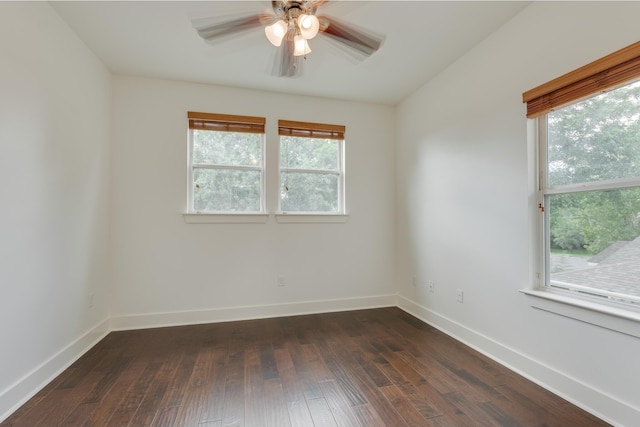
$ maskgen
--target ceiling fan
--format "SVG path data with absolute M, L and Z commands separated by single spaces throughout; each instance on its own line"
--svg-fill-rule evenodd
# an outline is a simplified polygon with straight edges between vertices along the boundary
M 266 37 L 272 45 L 278 48 L 273 65 L 272 74 L 279 77 L 290 77 L 302 75 L 302 61 L 311 50 L 308 42 L 319 34 L 341 46 L 356 59 L 362 60 L 376 52 L 382 45 L 383 37 L 354 25 L 344 23 L 335 18 L 316 14 L 319 8 L 325 4 L 328 0 L 271 0 L 272 11 L 246 16 L 222 19 L 215 23 L 210 22 L 202 24 L 202 20 L 192 21 L 194 27 L 202 38 L 208 42 L 214 42 L 233 34 L 263 26 Z

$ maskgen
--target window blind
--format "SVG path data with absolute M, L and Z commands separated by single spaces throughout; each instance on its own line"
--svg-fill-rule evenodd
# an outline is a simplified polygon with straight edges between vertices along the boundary
M 188 112 L 189 126 L 190 129 L 217 131 L 237 132 L 246 133 L 265 133 L 265 118 L 248 116 L 232 115 L 195 112 Z
M 279 135 L 284 136 L 288 136 L 314 138 L 340 140 L 344 140 L 345 126 L 339 125 L 324 124 L 303 122 L 283 120 L 279 120 L 278 124 L 279 130 Z
M 640 79 L 640 41 L 631 45 L 537 87 L 523 93 L 523 102 L 527 104 L 527 118 L 533 118 L 545 114 L 555 109 L 593 95 L 609 90 L 636 79 Z

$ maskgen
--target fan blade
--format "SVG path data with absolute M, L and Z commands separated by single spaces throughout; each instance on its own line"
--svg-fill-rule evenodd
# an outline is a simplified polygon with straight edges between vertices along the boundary
M 285 36 L 280 47 L 277 50 L 274 59 L 272 70 L 272 75 L 279 77 L 296 77 L 302 75 L 302 67 L 303 61 L 301 56 L 293 56 L 294 48 L 294 42 L 293 38 L 295 34 L 293 31 L 289 31 Z
M 202 38 L 207 41 L 215 41 L 218 39 L 261 26 L 264 19 L 264 15 L 252 15 L 250 16 L 246 16 L 223 19 L 218 18 L 215 23 L 211 23 L 211 19 L 203 19 L 191 21 L 194 27 Z
M 319 19 L 321 23 L 320 28 L 321 34 L 328 36 L 329 39 L 340 43 L 345 46 L 350 48 L 357 53 L 362 56 L 363 59 L 375 53 L 381 46 L 384 40 L 384 37 L 354 25 L 344 23 L 336 19 L 325 16 L 321 16 Z
M 324 6 L 327 2 L 328 4 L 328 0 L 312 0 L 313 5 L 316 9 L 317 8 Z

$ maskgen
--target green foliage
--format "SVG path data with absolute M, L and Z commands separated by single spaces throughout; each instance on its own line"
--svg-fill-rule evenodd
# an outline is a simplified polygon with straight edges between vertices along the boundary
M 282 169 L 281 176 L 281 210 L 292 212 L 335 212 L 339 210 L 338 181 L 340 166 L 340 141 L 329 139 L 294 137 L 280 136 L 280 164 Z
M 259 169 L 262 165 L 262 141 L 263 135 L 250 133 L 224 132 L 193 130 L 193 163 L 202 167 L 195 166 L 193 171 L 194 199 L 194 210 L 205 212 L 209 211 L 228 212 L 238 211 L 253 212 L 261 210 L 261 173 Z M 241 166 L 258 169 L 235 168 L 226 166 Z M 205 166 L 215 166 L 218 168 L 209 168 Z
M 261 207 L 260 192 L 262 187 L 260 167 L 262 166 L 263 135 L 259 134 L 197 130 L 193 130 L 193 160 L 194 210 L 226 212 L 241 211 L 259 211 Z M 336 212 L 339 208 L 340 141 L 329 139 L 290 137 L 282 136 L 280 150 L 281 180 L 282 186 L 280 194 L 282 210 L 292 212 Z
M 193 163 L 198 164 L 232 165 L 253 166 L 259 166 L 262 162 L 262 134 L 231 132 L 221 132 L 201 130 L 193 130 Z
M 208 169 L 200 169 L 196 168 L 193 175 L 194 183 L 194 210 L 203 212 L 214 211 L 231 212 L 235 211 L 254 212 L 260 211 L 260 171 L 247 171 Z
M 294 212 L 298 211 L 303 212 L 337 212 L 339 208 L 338 203 L 338 175 L 332 174 L 305 173 L 299 172 L 281 172 L 281 180 L 283 187 L 281 194 L 281 209 L 284 211 Z
M 581 211 L 566 200 L 558 204 L 556 198 L 574 198 L 575 194 L 568 195 L 555 196 L 550 200 L 553 200 L 549 207 L 552 213 L 550 216 L 550 229 L 552 230 L 551 239 L 551 247 L 569 250 L 573 250 L 583 248 L 585 243 L 580 223 L 578 219 Z M 556 204 L 563 206 L 557 210 L 555 208 Z
M 549 114 L 548 141 L 549 181 L 551 185 L 573 184 L 634 177 L 640 177 L 640 84 L 634 84 L 583 101 L 558 110 Z
M 339 171 L 339 154 L 340 142 L 336 140 L 326 139 L 295 137 L 281 136 L 280 141 L 280 163 L 282 168 L 313 169 L 318 170 Z
M 598 253 L 616 241 L 629 241 L 640 235 L 640 221 L 638 217 L 640 210 L 640 188 L 629 188 L 627 189 L 553 195 L 549 197 L 551 235 L 553 247 L 564 249 L 578 249 L 582 248 L 593 254 Z
M 633 84 L 564 108 L 549 114 L 548 141 L 549 183 L 554 186 L 640 177 L 640 84 Z M 568 249 L 584 248 L 591 253 L 598 253 L 617 240 L 631 240 L 640 234 L 640 226 L 638 218 L 640 211 L 640 187 L 619 190 L 593 191 L 549 196 L 551 240 L 553 247 Z

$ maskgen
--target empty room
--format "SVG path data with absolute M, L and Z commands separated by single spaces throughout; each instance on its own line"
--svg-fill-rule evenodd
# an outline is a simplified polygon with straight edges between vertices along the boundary
M 0 1 L 0 427 L 71 426 L 363 426 L 624 426 L 640 426 L 640 2 L 632 1 L 273 1 Z

